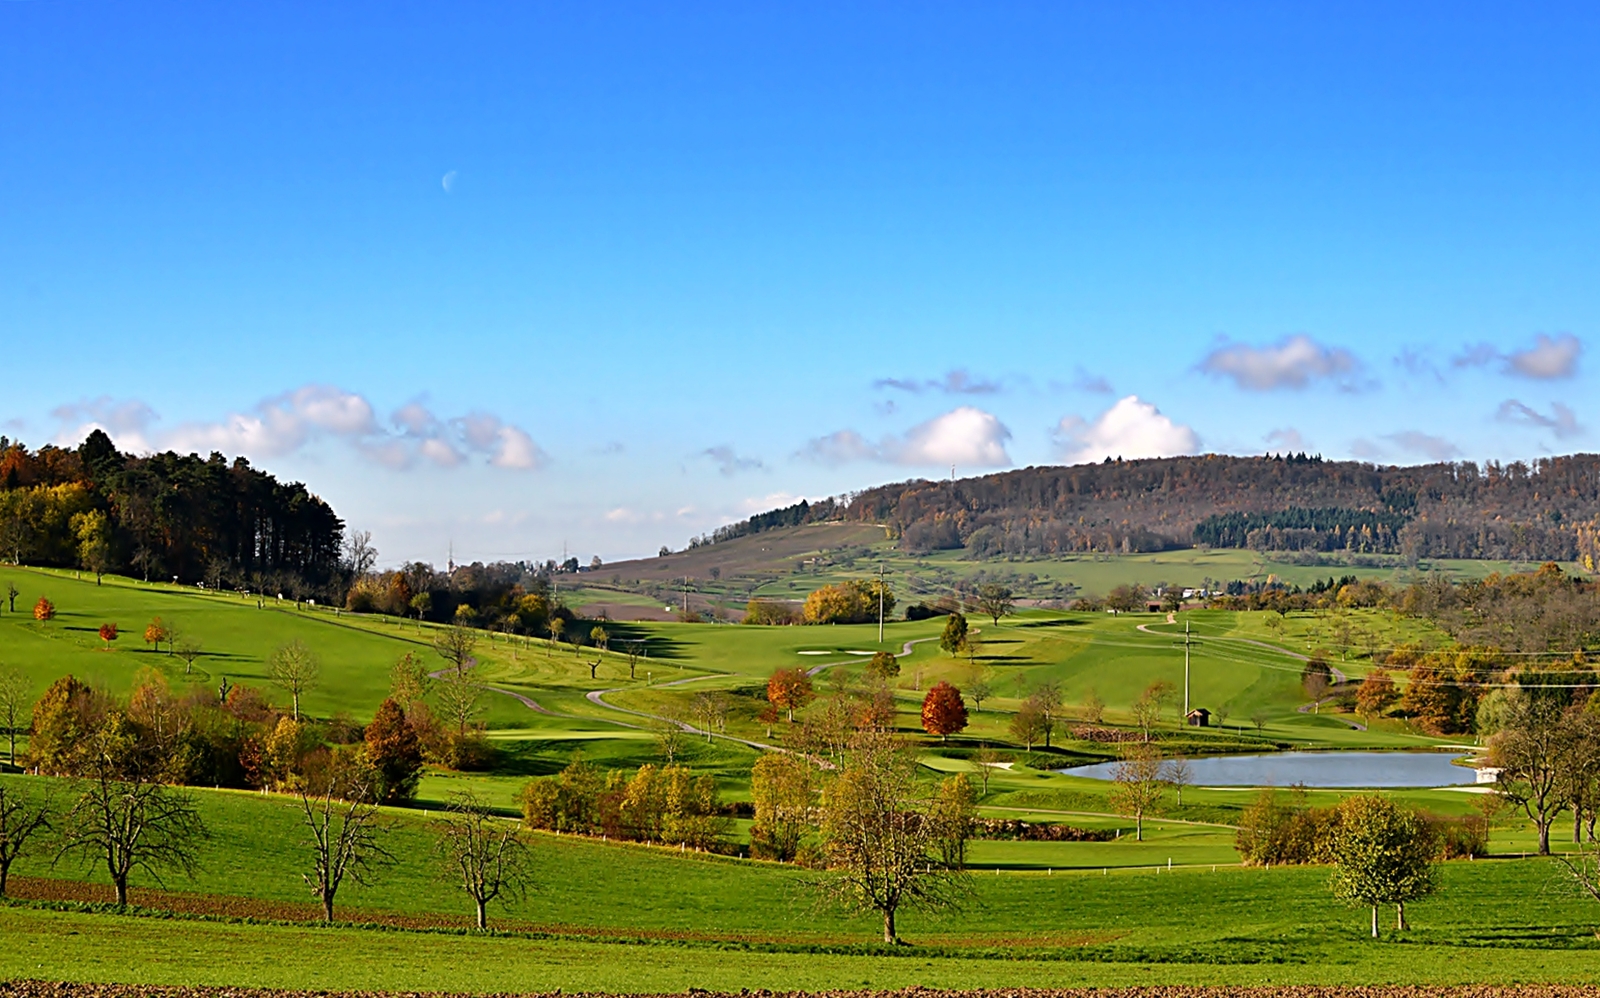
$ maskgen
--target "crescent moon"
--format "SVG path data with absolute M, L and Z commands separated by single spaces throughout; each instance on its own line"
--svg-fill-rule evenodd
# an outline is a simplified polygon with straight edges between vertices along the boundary
M 443 189 L 447 194 L 451 193 L 458 174 L 456 170 L 451 170 L 443 176 L 441 184 Z

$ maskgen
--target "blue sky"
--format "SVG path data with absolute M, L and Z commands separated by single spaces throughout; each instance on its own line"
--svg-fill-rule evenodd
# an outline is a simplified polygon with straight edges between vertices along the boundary
M 371 529 L 385 559 L 494 558 L 639 555 L 764 508 L 899 479 L 1104 457 L 1294 449 L 1392 463 L 1523 458 L 1595 448 L 1591 338 L 1598 312 L 1600 25 L 1591 6 L 1475 4 L 377 4 L 0 3 L 0 334 L 8 347 L 0 430 L 31 443 L 73 443 L 98 424 L 129 448 L 218 449 L 311 484 L 357 529 Z

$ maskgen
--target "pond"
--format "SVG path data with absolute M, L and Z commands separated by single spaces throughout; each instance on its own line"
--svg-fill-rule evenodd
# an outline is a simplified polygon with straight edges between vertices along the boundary
M 1454 765 L 1451 760 L 1462 757 L 1459 753 L 1354 751 L 1300 752 L 1188 759 L 1196 786 L 1271 786 L 1286 787 L 1299 784 L 1315 788 L 1409 788 L 1475 784 L 1477 775 L 1473 768 Z M 1057 770 L 1063 774 L 1108 780 L 1112 778 L 1113 762 Z

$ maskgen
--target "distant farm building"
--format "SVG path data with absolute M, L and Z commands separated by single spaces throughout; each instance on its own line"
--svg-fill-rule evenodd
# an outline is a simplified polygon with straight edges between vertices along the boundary
M 1197 708 L 1190 711 L 1186 716 L 1186 721 L 1189 726 L 1200 727 L 1209 727 L 1210 711 L 1204 708 Z

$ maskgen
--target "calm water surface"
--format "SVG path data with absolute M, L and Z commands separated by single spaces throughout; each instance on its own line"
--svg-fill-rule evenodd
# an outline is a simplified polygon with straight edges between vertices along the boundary
M 1474 784 L 1477 776 L 1472 768 L 1453 765 L 1451 760 L 1462 757 L 1459 753 L 1344 751 L 1340 752 L 1290 752 L 1259 755 L 1195 758 L 1189 760 L 1195 786 L 1290 786 L 1296 784 L 1319 788 L 1408 788 Z M 1111 780 L 1113 762 L 1058 770 L 1064 774 Z

